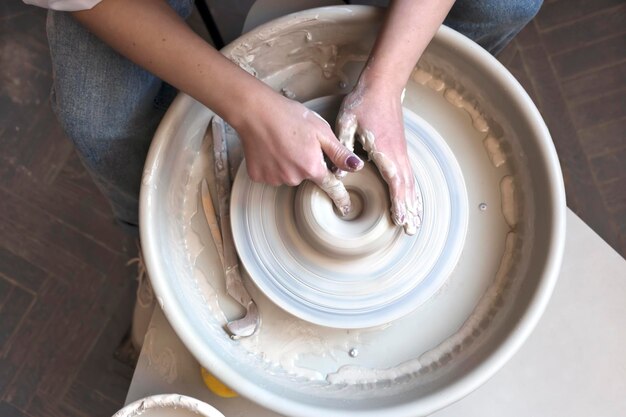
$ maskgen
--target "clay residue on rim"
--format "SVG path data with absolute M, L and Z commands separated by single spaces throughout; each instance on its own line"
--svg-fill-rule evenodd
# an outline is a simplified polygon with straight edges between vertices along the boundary
M 247 72 L 256 77 L 263 76 L 255 65 L 255 60 L 267 48 L 280 51 L 291 58 L 290 65 L 295 65 L 302 62 L 313 63 L 319 66 L 322 71 L 323 76 L 327 79 L 337 76 L 342 84 L 346 86 L 349 80 L 347 75 L 343 73 L 342 69 L 345 64 L 352 61 L 359 62 L 366 62 L 368 54 L 356 53 L 340 53 L 341 46 L 340 42 L 332 43 L 317 41 L 308 28 L 314 24 L 337 25 L 337 19 L 322 19 L 316 14 L 306 16 L 297 16 L 280 22 L 255 33 L 253 39 L 249 39 L 245 36 L 237 43 L 226 48 L 225 55 L 232 61 Z M 349 15 L 352 11 L 346 8 L 345 13 Z M 341 13 L 342 9 L 337 7 L 336 12 Z
M 281 329 L 281 338 L 275 338 L 263 331 L 263 324 L 258 333 L 251 337 L 241 340 L 242 346 L 250 352 L 256 352 L 264 362 L 276 365 L 294 377 L 307 379 L 311 381 L 324 381 L 328 377 L 325 373 L 317 370 L 304 367 L 299 363 L 303 355 L 311 355 L 321 357 L 330 357 L 336 361 L 340 353 L 348 352 L 351 348 L 362 344 L 362 338 L 365 333 L 370 333 L 384 330 L 388 325 L 361 330 L 345 330 L 326 328 L 310 324 L 299 319 L 288 316 L 273 325 Z M 338 338 L 336 333 L 341 333 L 343 337 Z M 290 342 L 284 343 L 285 339 Z
M 499 139 L 484 115 L 475 99 L 462 94 L 457 89 L 452 86 L 448 86 L 442 77 L 435 76 L 430 72 L 417 66 L 412 75 L 412 79 L 417 83 L 425 86 L 437 92 L 442 92 L 445 99 L 454 106 L 463 109 L 472 120 L 472 124 L 477 131 L 486 134 L 483 140 L 483 144 L 493 166 L 497 168 L 503 165 L 507 160 L 506 155 L 501 148 Z M 442 72 L 440 70 L 432 72 Z

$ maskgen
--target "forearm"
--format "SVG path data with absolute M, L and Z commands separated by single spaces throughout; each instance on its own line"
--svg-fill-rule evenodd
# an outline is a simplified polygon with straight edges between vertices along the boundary
M 180 90 L 190 95 L 215 111 L 235 127 L 240 124 L 241 110 L 247 106 L 255 107 L 253 100 L 262 100 L 273 91 L 231 62 L 192 31 L 180 17 L 162 0 L 105 0 L 92 9 L 73 13 L 74 17 L 91 31 L 114 49 L 129 59 Z
M 366 67 L 361 76 L 360 82 L 366 88 L 382 89 L 389 92 L 400 94 L 405 85 L 416 63 L 442 23 L 453 4 L 455 0 L 396 0 L 391 3 L 387 17 L 371 53 Z

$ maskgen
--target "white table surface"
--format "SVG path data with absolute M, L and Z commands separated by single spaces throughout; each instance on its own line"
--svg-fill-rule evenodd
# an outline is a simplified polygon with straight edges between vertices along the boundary
M 555 291 L 545 313 L 534 331 L 518 353 L 488 382 L 465 398 L 432 415 L 436 417 L 542 416 L 595 417 L 626 416 L 626 261 L 610 247 L 569 209 L 567 219 L 567 235 L 563 265 Z M 224 399 L 213 395 L 202 383 L 198 364 L 175 334 L 160 309 L 156 307 L 126 400 L 129 403 L 145 396 L 164 393 L 177 393 L 192 396 L 213 405 L 227 417 L 245 416 L 266 417 L 279 415 L 242 398 Z

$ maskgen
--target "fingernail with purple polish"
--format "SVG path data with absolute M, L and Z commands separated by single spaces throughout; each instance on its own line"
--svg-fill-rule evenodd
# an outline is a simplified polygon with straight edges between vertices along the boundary
M 362 167 L 363 163 L 359 158 L 353 155 L 349 157 L 348 157 L 346 161 L 346 165 L 352 170 L 356 170 Z

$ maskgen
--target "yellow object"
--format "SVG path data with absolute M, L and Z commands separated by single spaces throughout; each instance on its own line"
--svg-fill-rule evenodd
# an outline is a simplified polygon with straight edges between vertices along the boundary
M 231 398 L 236 397 L 239 395 L 232 390 L 205 369 L 206 368 L 201 367 L 201 373 L 203 381 L 210 391 L 219 396 L 225 398 Z

